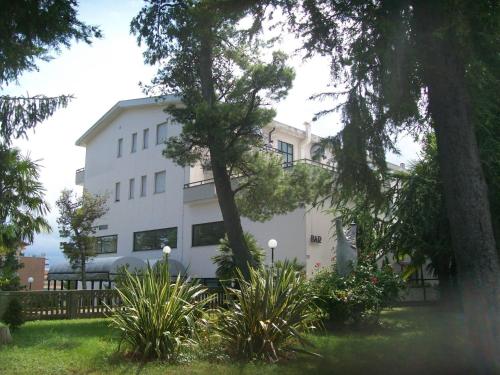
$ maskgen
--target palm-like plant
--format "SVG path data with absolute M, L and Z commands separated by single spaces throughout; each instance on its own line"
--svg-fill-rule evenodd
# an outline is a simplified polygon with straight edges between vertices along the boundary
M 228 308 L 219 312 L 219 318 L 214 330 L 220 335 L 228 353 L 232 356 L 243 360 L 259 359 L 273 362 L 283 357 L 299 350 L 295 345 L 299 344 L 303 347 L 309 343 L 302 333 L 314 330 L 320 319 L 319 311 L 315 303 L 315 298 L 308 288 L 303 275 L 295 271 L 291 263 L 282 267 L 271 269 L 251 269 L 249 282 L 245 280 L 240 272 L 238 277 L 239 289 L 226 288 L 226 293 L 230 293 L 234 297 L 228 300 Z
M 148 265 L 147 269 L 141 274 L 133 274 L 126 270 L 122 276 L 120 284 L 117 289 L 119 296 L 122 301 L 122 308 L 114 312 L 111 318 L 111 325 L 121 331 L 120 347 L 124 343 L 133 356 L 149 359 L 153 358 L 172 361 L 176 360 L 182 349 L 194 343 L 194 338 L 199 327 L 203 313 L 202 308 L 210 299 L 201 295 L 207 290 L 198 284 L 183 281 L 179 275 L 175 282 L 171 281 L 167 266 L 161 267 L 152 267 Z
M 218 249 L 219 253 L 215 256 L 211 258 L 217 266 L 216 273 L 217 278 L 222 281 L 231 280 L 237 278 L 238 274 L 233 251 L 230 246 L 227 236 L 225 236 L 220 242 Z M 254 267 L 258 268 L 262 266 L 265 256 L 263 249 L 259 247 L 258 243 L 250 233 L 244 232 L 244 239 L 250 253 L 254 263 Z

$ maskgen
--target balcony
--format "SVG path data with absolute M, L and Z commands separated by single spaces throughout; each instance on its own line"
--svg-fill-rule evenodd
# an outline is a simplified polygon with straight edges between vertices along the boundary
M 194 203 L 193 202 L 216 198 L 216 191 L 213 178 L 209 178 L 184 184 L 183 202 L 186 203 Z M 286 163 L 288 162 L 283 163 L 283 167 L 285 170 L 291 168 L 295 165 L 300 164 L 305 164 L 333 171 L 333 167 L 331 165 L 325 164 L 309 159 L 302 159 Z M 232 176 L 232 184 L 234 190 L 238 185 L 238 176 Z
M 84 186 L 85 178 L 85 169 L 83 168 L 79 168 L 81 169 L 76 170 L 75 175 L 75 184 L 79 186 Z

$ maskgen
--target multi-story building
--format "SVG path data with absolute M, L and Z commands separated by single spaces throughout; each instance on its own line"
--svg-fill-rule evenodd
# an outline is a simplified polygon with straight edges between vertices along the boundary
M 144 260 L 154 261 L 162 257 L 161 250 L 166 243 L 173 249 L 169 259 L 186 270 L 191 275 L 206 279 L 215 278 L 215 266 L 211 259 L 216 254 L 218 242 L 224 232 L 221 213 L 218 204 L 215 189 L 210 171 L 200 165 L 181 167 L 162 155 L 165 139 L 181 133 L 181 125 L 175 124 L 164 110 L 167 104 L 176 103 L 176 97 L 161 101 L 151 98 L 120 101 L 115 105 L 78 139 L 76 145 L 86 148 L 85 167 L 76 172 L 76 183 L 94 194 L 109 194 L 109 211 L 97 224 L 97 244 L 99 257 L 131 256 Z M 279 243 L 275 251 L 275 260 L 295 258 L 306 267 L 307 275 L 317 268 L 330 264 L 334 255 L 334 241 L 330 215 L 320 210 L 303 207 L 285 215 L 279 215 L 264 223 L 242 219 L 244 230 L 253 234 L 261 246 L 267 250 L 268 239 L 274 238 Z M 270 147 L 281 153 L 287 166 L 302 160 L 308 160 L 321 138 L 312 134 L 310 125 L 305 123 L 305 131 L 274 121 L 264 129 L 263 136 Z M 266 261 L 270 262 L 270 252 Z

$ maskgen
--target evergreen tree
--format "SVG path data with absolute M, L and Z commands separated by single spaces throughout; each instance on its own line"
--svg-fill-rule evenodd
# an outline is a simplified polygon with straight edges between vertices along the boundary
M 248 266 L 254 263 L 245 241 L 238 207 L 235 200 L 236 189 L 232 186 L 231 177 L 245 170 L 249 153 L 263 145 L 261 129 L 271 121 L 275 114 L 269 105 L 285 96 L 291 85 L 295 73 L 286 64 L 286 55 L 276 51 L 269 62 L 259 59 L 259 46 L 263 43 L 256 35 L 239 27 L 238 22 L 248 14 L 248 1 L 177 0 L 149 0 L 130 26 L 140 42 L 146 44 L 145 61 L 149 64 L 161 64 L 149 93 L 157 89 L 163 94 L 175 94 L 181 97 L 183 106 L 167 110 L 183 128 L 181 135 L 169 139 L 164 155 L 183 166 L 190 165 L 200 161 L 208 155 L 228 240 L 235 256 L 236 265 L 247 277 L 249 273 Z

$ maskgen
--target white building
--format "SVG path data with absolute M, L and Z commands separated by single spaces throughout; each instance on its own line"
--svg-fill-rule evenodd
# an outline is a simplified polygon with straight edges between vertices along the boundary
M 152 261 L 162 258 L 161 250 L 167 239 L 172 251 L 170 258 L 181 263 L 191 275 L 206 279 L 215 278 L 215 266 L 211 259 L 216 253 L 217 241 L 223 234 L 222 218 L 210 173 L 198 165 L 194 167 L 180 167 L 162 155 L 165 138 L 180 134 L 181 126 L 172 123 L 170 117 L 163 111 L 167 102 L 158 102 L 152 98 L 119 101 L 84 134 L 77 140 L 76 145 L 86 148 L 85 168 L 77 171 L 75 182 L 94 194 L 109 194 L 109 212 L 98 222 L 98 241 L 99 257 L 129 256 Z M 267 245 L 269 239 L 274 238 L 279 242 L 275 252 L 275 260 L 295 258 L 305 266 L 308 276 L 317 268 L 331 264 L 334 252 L 332 217 L 320 211 L 302 208 L 285 215 L 277 216 L 265 223 L 257 223 L 243 218 L 242 223 L 245 231 L 252 233 L 267 252 L 267 262 L 270 263 L 270 252 Z M 274 121 L 264 129 L 264 135 L 273 147 L 280 150 L 287 162 L 311 158 L 311 150 L 321 139 L 311 133 L 309 124 L 302 130 Z M 169 103 L 175 103 L 175 98 L 171 98 Z

